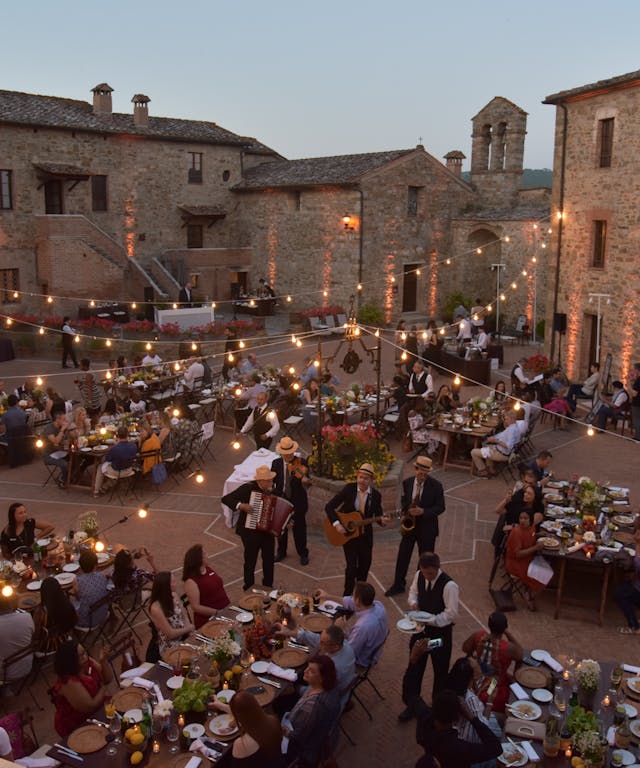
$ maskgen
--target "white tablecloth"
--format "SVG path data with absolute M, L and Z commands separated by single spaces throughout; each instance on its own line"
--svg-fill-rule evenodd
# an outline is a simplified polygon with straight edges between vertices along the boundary
M 223 487 L 223 496 L 245 483 L 252 481 L 254 479 L 256 469 L 261 466 L 266 466 L 270 468 L 273 461 L 280 455 L 265 448 L 262 448 L 251 453 L 242 463 L 235 466 L 233 472 L 226 480 Z M 226 505 L 221 505 L 227 528 L 233 528 L 237 522 L 238 514 L 235 510 L 231 510 Z

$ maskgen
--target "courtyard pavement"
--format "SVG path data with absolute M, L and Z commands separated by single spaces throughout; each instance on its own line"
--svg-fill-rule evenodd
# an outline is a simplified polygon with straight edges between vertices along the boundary
M 219 428 L 214 438 L 215 461 L 209 459 L 204 466 L 207 482 L 200 488 L 184 480 L 178 488 L 169 482 L 166 492 L 152 502 L 148 519 L 131 518 L 125 525 L 112 528 L 111 541 L 133 547 L 144 544 L 152 550 L 159 568 L 173 570 L 180 576 L 183 553 L 193 542 L 203 541 L 212 566 L 222 575 L 232 603 L 241 597 L 241 548 L 237 536 L 225 526 L 219 502 L 223 482 L 249 450 L 244 443 L 241 453 L 231 449 L 232 432 Z M 413 766 L 421 751 L 416 747 L 414 724 L 398 725 L 402 674 L 407 660 L 408 639 L 394 628 L 407 606 L 405 597 L 384 598 L 384 591 L 391 584 L 400 533 L 396 527 L 375 532 L 373 564 L 369 577 L 387 611 L 391 630 L 381 661 L 371 676 L 385 697 L 381 701 L 367 685 L 361 691 L 373 716 L 371 722 L 357 703 L 342 722 L 357 745 L 353 747 L 342 737 L 338 751 L 338 765 L 375 768 L 390 765 Z M 445 487 L 447 508 L 441 520 L 437 549 L 446 571 L 460 584 L 460 613 L 454 631 L 454 660 L 465 637 L 483 626 L 494 607 L 487 588 L 493 553 L 489 542 L 496 518 L 494 509 L 507 490 L 504 479 L 477 480 L 463 470 L 436 470 L 433 474 Z M 609 595 L 604 626 L 597 626 L 599 584 L 578 575 L 568 579 L 569 596 L 588 601 L 586 607 L 568 600 L 558 621 L 553 619 L 555 592 L 549 589 L 540 596 L 538 613 L 529 613 L 521 603 L 509 617 L 510 629 L 525 647 L 543 647 L 560 657 L 570 651 L 578 656 L 640 665 L 640 638 L 619 635 L 620 615 Z M 637 510 L 640 491 L 640 445 L 607 433 L 588 438 L 584 426 L 576 424 L 555 432 L 547 421 L 534 432 L 534 450 L 545 448 L 554 451 L 553 472 L 560 478 L 577 474 L 630 487 L 633 508 Z M 45 469 L 37 459 L 31 465 L 13 469 L 0 466 L 0 503 L 5 510 L 13 500 L 23 501 L 32 515 L 53 522 L 60 533 L 75 527 L 76 515 L 91 508 L 98 511 L 102 529 L 136 508 L 94 500 L 88 492 L 78 488 L 65 492 L 50 484 L 44 489 Z M 342 590 L 343 552 L 327 545 L 320 524 L 328 493 L 314 486 L 310 492 L 309 534 L 310 564 L 302 568 L 294 554 L 276 566 L 276 583 L 293 590 L 319 587 L 338 595 Z M 9 392 L 28 375 L 49 376 L 63 394 L 76 397 L 73 372 L 62 372 L 56 360 L 16 360 L 0 364 L 0 376 Z M 316 352 L 315 343 L 292 353 L 290 344 L 257 351 L 264 364 L 282 365 Z M 38 736 L 51 742 L 54 738 L 52 709 L 41 683 L 34 690 L 45 710 L 37 720 Z M 358 373 L 348 377 L 338 368 L 347 347 L 343 347 L 332 368 L 346 385 L 349 381 L 372 382 L 376 380 L 366 359 Z M 507 347 L 504 369 L 494 372 L 494 379 L 508 376 L 513 361 L 523 353 L 534 354 L 538 348 Z M 391 381 L 393 352 L 384 350 L 384 381 Z M 391 440 L 392 453 L 405 460 L 405 477 L 413 472 L 397 440 Z M 6 712 L 31 702 L 26 692 L 16 700 L 4 701 Z M 463 398 L 482 394 L 479 387 L 464 387 Z M 338 341 L 323 342 L 323 357 L 337 347 Z M 430 699 L 431 679 L 428 673 L 424 684 L 425 698 Z M 436 387 L 446 379 L 437 375 Z M 136 502 L 152 500 L 148 494 Z

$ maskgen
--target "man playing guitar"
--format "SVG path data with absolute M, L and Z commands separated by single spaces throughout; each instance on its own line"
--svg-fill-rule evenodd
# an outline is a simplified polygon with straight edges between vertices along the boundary
M 325 508 L 326 515 L 334 528 L 343 535 L 348 533 L 338 517 L 340 512 L 348 513 L 357 511 L 365 518 L 380 517 L 380 526 L 386 526 L 391 518 L 383 514 L 381 494 L 371 486 L 375 471 L 371 464 L 365 462 L 358 470 L 355 483 L 347 483 L 340 492 L 329 501 Z M 356 580 L 366 582 L 372 558 L 373 537 L 372 526 L 368 525 L 362 528 L 360 533 L 343 544 L 346 565 L 343 595 L 351 596 Z

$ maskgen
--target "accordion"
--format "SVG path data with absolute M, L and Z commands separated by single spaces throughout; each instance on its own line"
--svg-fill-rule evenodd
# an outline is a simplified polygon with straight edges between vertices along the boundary
M 286 499 L 270 494 L 254 491 L 250 495 L 249 503 L 252 508 L 252 512 L 246 515 L 245 524 L 245 529 L 271 533 L 278 537 L 282 534 L 294 511 L 293 505 Z

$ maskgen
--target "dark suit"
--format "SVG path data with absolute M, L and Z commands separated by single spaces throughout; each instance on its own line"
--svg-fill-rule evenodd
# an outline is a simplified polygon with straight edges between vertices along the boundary
M 276 473 L 274 480 L 274 488 L 277 494 L 289 500 L 294 505 L 293 526 L 293 536 L 297 554 L 301 557 L 308 556 L 306 516 L 308 509 L 308 500 L 307 491 L 301 480 L 287 469 L 287 474 L 290 478 L 290 483 L 285 482 L 285 459 L 281 457 L 272 461 L 271 470 Z M 286 527 L 278 542 L 278 557 L 286 556 L 288 541 L 288 531 Z M 308 462 L 302 458 L 302 465 L 308 468 Z
M 372 528 L 370 524 L 362 529 L 361 535 L 349 540 L 343 547 L 346 563 L 343 595 L 351 596 L 356 581 L 366 581 L 372 558 L 373 536 Z M 358 500 L 357 483 L 347 483 L 342 490 L 331 499 L 325 507 L 325 511 L 332 524 L 339 519 L 335 511 L 346 512 L 358 511 Z M 382 516 L 382 504 L 380 492 L 370 487 L 367 496 L 364 517 L 368 518 Z
M 243 589 L 247 590 L 254 584 L 255 578 L 254 573 L 259 552 L 262 556 L 263 576 L 263 586 L 273 587 L 274 569 L 275 535 L 269 533 L 245 528 L 246 513 L 240 511 L 235 530 L 242 540 L 244 549 L 244 580 Z M 251 491 L 263 492 L 256 481 L 244 484 L 222 497 L 221 503 L 235 511 L 238 503 L 249 503 Z
M 423 514 L 414 518 L 415 526 L 412 532 L 402 535 L 397 557 L 394 581 L 394 586 L 404 590 L 406 586 L 406 575 L 415 544 L 418 546 L 418 554 L 426 551 L 434 552 L 436 539 L 439 533 L 438 516 L 445 511 L 445 504 L 443 488 L 440 482 L 428 475 L 423 485 L 418 506 L 424 510 Z M 402 499 L 401 504 L 403 513 L 407 514 L 409 508 L 412 504 L 415 478 L 407 478 L 402 485 Z
M 192 293 L 190 290 L 189 294 L 185 288 L 181 288 L 179 292 L 178 301 L 182 309 L 183 308 L 187 308 L 192 307 Z

